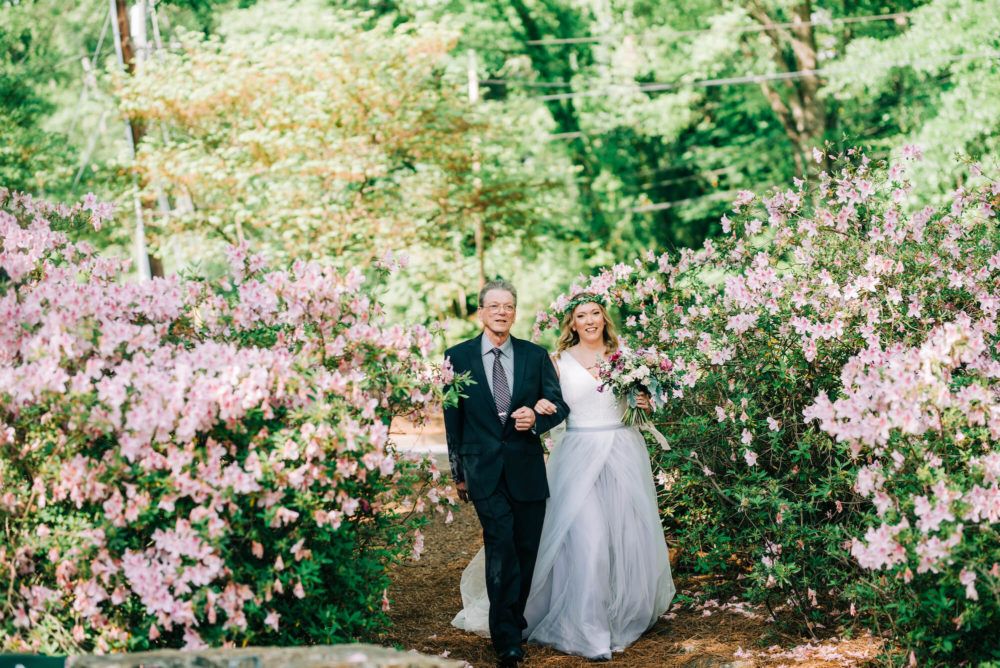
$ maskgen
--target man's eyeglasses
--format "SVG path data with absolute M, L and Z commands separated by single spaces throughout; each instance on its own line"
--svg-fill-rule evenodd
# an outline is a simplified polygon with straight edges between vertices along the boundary
M 491 313 L 514 313 L 516 309 L 516 306 L 511 304 L 503 304 L 491 303 L 480 307 Z

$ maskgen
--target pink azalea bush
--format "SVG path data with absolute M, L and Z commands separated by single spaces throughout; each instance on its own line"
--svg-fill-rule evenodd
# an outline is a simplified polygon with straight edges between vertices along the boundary
M 1000 186 L 972 169 L 969 181 L 942 207 L 915 207 L 905 171 L 920 153 L 910 146 L 895 164 L 877 164 L 853 149 L 833 158 L 834 170 L 762 197 L 743 191 L 721 222 L 722 234 L 699 249 L 642 258 L 631 265 L 618 265 L 572 287 L 604 294 L 621 309 L 626 341 L 636 347 L 655 346 L 671 360 L 675 383 L 666 408 L 655 415 L 670 448 L 654 446 L 663 519 L 686 568 L 739 581 L 745 596 L 774 610 L 786 608 L 811 631 L 860 613 L 882 627 L 894 625 L 917 657 L 956 649 L 956 640 L 931 641 L 945 616 L 955 634 L 969 636 L 997 620 L 995 480 L 990 468 L 996 450 L 996 320 L 1000 299 L 1000 237 L 995 210 L 1000 204 Z M 915 382 L 926 371 L 917 360 L 937 355 L 938 387 Z M 566 294 L 537 318 L 537 332 L 553 326 Z M 912 608 L 938 595 L 933 621 Z M 953 556 L 979 550 L 972 561 Z
M 954 320 L 934 328 L 919 346 L 866 351 L 851 359 L 842 371 L 843 387 L 834 401 L 822 393 L 803 413 L 819 423 L 821 429 L 864 456 L 853 490 L 873 503 L 877 516 L 862 537 L 851 538 L 850 552 L 860 566 L 874 574 L 853 589 L 857 597 L 886 612 L 895 626 L 906 631 L 908 642 L 922 659 L 947 663 L 962 660 L 1000 659 L 995 630 L 1000 624 L 1000 439 L 1000 356 L 997 349 L 997 313 L 1000 303 L 994 295 L 979 321 L 959 313 Z
M 0 530 L 0 647 L 6 650 L 71 653 L 171 646 L 332 642 L 374 635 L 387 624 L 386 567 L 420 550 L 419 514 L 446 498 L 432 463 L 401 458 L 389 442 L 387 424 L 395 414 L 418 419 L 439 400 L 450 371 L 430 369 L 425 362 L 432 338 L 425 328 L 387 326 L 375 296 L 380 273 L 338 272 L 317 263 L 297 262 L 288 270 L 273 270 L 242 246 L 230 250 L 231 274 L 219 283 L 173 277 L 138 283 L 123 282 L 123 262 L 98 256 L 86 243 L 72 242 L 66 230 L 83 222 L 99 226 L 111 212 L 91 199 L 70 208 L 0 191 Z

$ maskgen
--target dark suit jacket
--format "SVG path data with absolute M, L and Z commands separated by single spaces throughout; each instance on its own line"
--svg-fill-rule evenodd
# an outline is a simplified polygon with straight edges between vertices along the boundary
M 444 416 L 449 458 L 455 483 L 465 481 L 471 498 L 481 499 L 493 494 L 503 471 L 512 497 L 519 501 L 541 501 L 549 496 L 542 446 L 539 436 L 566 420 L 569 410 L 561 395 L 558 376 L 546 350 L 538 345 L 512 337 L 514 372 L 511 413 L 524 405 L 532 409 L 540 398 L 546 398 L 558 407 L 554 415 L 537 415 L 534 430 L 516 431 L 513 418 L 501 425 L 487 379 L 481 348 L 481 334 L 447 350 L 446 355 L 457 373 L 470 372 L 475 383 L 465 390 L 467 396 L 461 399 L 456 407 L 445 409 Z

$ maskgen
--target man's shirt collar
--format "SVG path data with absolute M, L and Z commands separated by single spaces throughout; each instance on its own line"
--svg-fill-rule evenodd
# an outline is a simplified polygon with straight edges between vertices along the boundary
M 481 349 L 481 355 L 493 354 L 491 352 L 495 346 L 493 344 L 486 333 L 484 332 L 482 336 Z M 512 338 L 509 334 L 503 344 L 499 347 L 503 354 L 503 356 L 510 358 L 512 354 Z

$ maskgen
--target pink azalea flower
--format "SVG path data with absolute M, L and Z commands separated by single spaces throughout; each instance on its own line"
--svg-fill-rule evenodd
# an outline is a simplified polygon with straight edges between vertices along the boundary
M 975 601 L 979 599 L 978 593 L 975 586 L 977 575 L 975 571 L 971 571 L 963 568 L 959 575 L 959 580 L 961 584 L 965 586 L 965 594 L 967 599 Z

